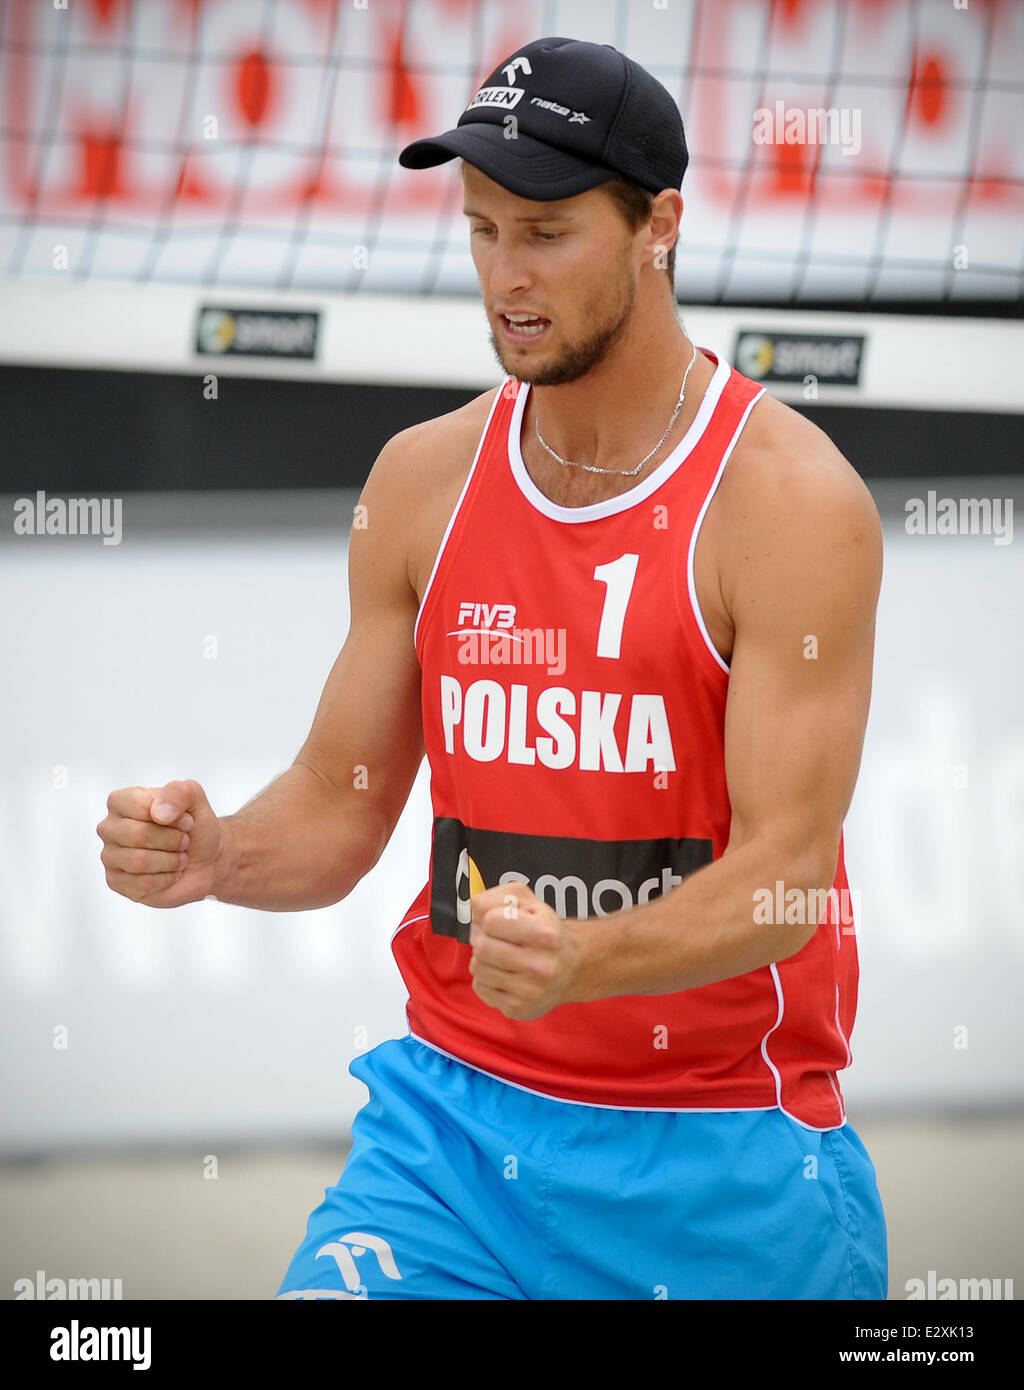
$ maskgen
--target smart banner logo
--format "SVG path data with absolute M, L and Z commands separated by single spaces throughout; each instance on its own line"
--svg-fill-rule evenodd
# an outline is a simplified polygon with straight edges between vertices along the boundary
M 842 385 L 855 387 L 859 385 L 865 337 L 853 335 L 821 335 L 740 331 L 737 338 L 734 359 L 737 370 L 756 381 L 803 384 L 808 376 L 813 376 L 819 385 Z
M 299 312 L 276 310 L 247 310 L 201 305 L 197 325 L 195 350 L 198 354 L 209 356 L 237 355 L 312 359 L 316 357 L 320 315 L 318 311 Z
M 661 839 L 613 841 L 527 835 L 476 829 L 447 816 L 434 819 L 431 870 L 431 923 L 434 933 L 469 942 L 470 899 L 484 889 L 516 882 L 525 884 L 562 919 L 602 916 L 640 904 L 672 890 L 689 874 L 713 861 L 713 845 L 711 839 Z

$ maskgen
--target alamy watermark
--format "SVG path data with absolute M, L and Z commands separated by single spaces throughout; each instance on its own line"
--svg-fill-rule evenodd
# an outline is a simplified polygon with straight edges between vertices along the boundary
M 753 919 L 756 925 L 803 925 L 820 924 L 826 921 L 828 908 L 832 906 L 831 922 L 841 929 L 842 935 L 855 935 L 855 923 L 860 913 L 860 890 L 845 888 L 838 890 L 833 886 L 827 890 L 822 888 L 806 889 L 792 887 L 787 889 L 783 881 L 776 880 L 774 887 L 756 888 L 753 897 L 754 904 Z
M 789 107 L 780 99 L 775 102 L 773 107 L 759 107 L 753 113 L 753 140 L 755 144 L 798 145 L 839 145 L 844 156 L 856 156 L 861 151 L 861 108 L 855 107 L 807 108 Z
M 124 1361 L 133 1363 L 133 1370 L 149 1370 L 152 1364 L 150 1327 L 127 1326 L 115 1327 L 96 1327 L 82 1324 L 75 1318 L 68 1327 L 58 1326 L 52 1329 L 51 1336 L 50 1359 L 54 1361 Z
M 20 535 L 102 535 L 104 545 L 118 545 L 122 538 L 122 498 L 47 498 L 45 491 L 39 489 L 33 498 L 18 498 L 14 504 L 14 533 Z
M 44 1270 L 37 1270 L 34 1277 L 21 1277 L 14 1280 L 14 1300 L 121 1300 L 123 1296 L 122 1279 L 106 1277 L 70 1277 L 66 1279 L 54 1276 L 48 1278 Z
M 908 535 L 992 535 L 996 545 L 1005 545 L 1013 540 L 1013 498 L 966 498 L 938 497 L 934 490 L 929 490 L 925 498 L 911 497 L 905 504 L 906 517 L 905 528 Z
M 562 628 L 513 628 L 505 634 L 470 632 L 460 634 L 457 659 L 463 665 L 544 665 L 549 675 L 559 675 L 564 673 L 566 665 L 566 630 Z
M 908 1279 L 905 1283 L 906 1300 L 1013 1300 L 1013 1278 L 966 1278 L 938 1277 L 936 1271 L 928 1270 L 927 1280 L 918 1277 Z

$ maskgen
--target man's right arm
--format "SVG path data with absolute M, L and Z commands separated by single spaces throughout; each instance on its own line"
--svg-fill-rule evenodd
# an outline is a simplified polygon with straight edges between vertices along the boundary
M 412 637 L 418 603 L 408 572 L 410 514 L 415 512 L 416 463 L 423 464 L 418 427 L 395 436 L 382 451 L 360 496 L 360 523 L 351 531 L 349 565 L 351 620 L 348 636 L 325 685 L 310 731 L 292 766 L 234 816 L 216 817 L 197 781 L 172 782 L 161 788 L 126 788 L 110 794 L 107 818 L 97 827 L 110 888 L 153 907 L 174 907 L 212 895 L 222 901 L 266 910 L 295 911 L 325 906 L 346 896 L 379 859 L 405 804 L 423 756 L 419 666 Z

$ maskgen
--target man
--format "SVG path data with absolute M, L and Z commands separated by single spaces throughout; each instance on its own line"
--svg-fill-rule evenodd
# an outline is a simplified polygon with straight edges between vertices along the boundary
M 862 481 L 817 429 L 685 337 L 677 318 L 671 270 L 687 151 L 674 101 L 649 74 L 608 46 L 545 38 L 510 56 L 473 99 L 454 130 L 402 151 L 407 168 L 461 157 L 473 252 L 496 351 L 509 379 L 460 410 L 396 435 L 379 455 L 361 497 L 368 524 L 350 539 L 351 629 L 294 766 L 237 815 L 218 820 L 196 781 L 113 792 L 100 831 L 109 886 L 152 907 L 172 907 L 204 897 L 274 910 L 336 903 L 378 862 L 427 752 L 434 814 L 430 880 L 400 924 L 392 947 L 409 992 L 409 1033 L 356 1059 L 350 1070 L 370 1088 L 343 1176 L 316 1210 L 278 1293 L 281 1298 L 884 1298 L 886 1289 L 885 1225 L 872 1165 L 845 1115 L 836 1073 L 848 1063 L 858 975 L 841 841 L 868 712 L 881 553 L 879 518 Z

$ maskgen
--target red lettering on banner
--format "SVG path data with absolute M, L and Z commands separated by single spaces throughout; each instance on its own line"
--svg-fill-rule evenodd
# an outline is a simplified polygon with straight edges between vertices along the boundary
M 204 202 L 209 199 L 209 191 L 203 184 L 201 179 L 192 167 L 192 162 L 187 154 L 182 161 L 175 192 L 176 199 L 195 204 Z
M 216 159 L 224 146 L 197 133 L 195 124 L 211 113 L 220 117 L 219 141 L 264 140 L 297 144 L 294 134 L 282 132 L 297 81 L 307 82 L 313 69 L 290 68 L 261 33 L 263 8 L 237 0 L 171 0 L 154 8 L 177 43 L 168 54 L 184 53 L 182 37 L 190 42 L 210 24 L 210 17 L 231 16 L 244 33 L 225 70 L 228 111 L 216 103 L 196 113 L 164 183 L 146 175 L 153 162 L 135 158 L 135 144 L 162 95 L 158 84 L 133 83 L 124 109 L 111 91 L 90 93 L 72 49 L 66 82 L 64 162 L 47 161 L 45 183 L 39 180 L 42 147 L 27 139 L 8 139 L 2 164 L 10 203 L 38 214 L 82 213 L 96 199 L 114 202 L 135 213 L 164 209 L 169 195 L 193 212 L 222 212 L 234 197 L 234 183 L 218 178 Z M 449 79 L 444 106 L 431 96 L 438 79 L 421 71 L 406 24 L 406 0 L 372 0 L 372 102 L 361 110 L 377 113 L 377 124 L 395 136 L 395 147 L 453 121 Z M 281 161 L 277 181 L 246 191 L 247 215 L 287 215 L 300 203 L 315 202 L 320 209 L 355 218 L 372 210 L 379 202 L 379 178 L 362 165 L 346 166 L 337 136 L 329 138 L 333 154 L 314 144 Z M 38 111 L 37 89 L 47 80 L 44 62 L 36 53 L 41 38 L 32 5 L 10 6 L 8 51 L 0 54 L 0 98 L 6 127 L 31 135 L 31 122 L 47 124 Z M 389 213 L 436 215 L 451 177 L 451 166 L 397 180 L 389 199 Z M 89 0 L 85 43 L 128 43 L 124 22 L 130 0 Z M 464 102 L 502 58 L 534 37 L 518 26 L 505 25 L 489 37 L 482 71 L 460 84 L 456 102 Z M 466 27 L 480 0 L 423 0 L 438 19 L 416 12 L 418 41 L 430 44 L 439 23 Z M 323 45 L 329 42 L 340 0 L 292 0 L 293 9 L 304 12 Z M 355 81 L 344 69 L 338 79 L 337 102 L 344 111 L 346 81 Z M 165 140 L 176 130 L 174 116 L 163 123 Z M 435 58 L 430 47 L 421 57 L 425 65 Z M 395 19 L 388 24 L 380 19 L 382 9 Z M 234 133 L 228 128 L 233 119 L 242 128 Z M 363 23 L 355 9 L 350 24 Z
M 864 112 L 863 148 L 837 178 L 820 169 L 821 144 L 773 142 L 748 144 L 756 104 L 774 114 L 776 101 L 796 110 L 842 104 L 842 95 L 826 103 L 828 50 L 809 22 L 818 13 L 803 0 L 779 0 L 767 13 L 769 54 L 774 40 L 787 38 L 791 50 L 795 36 L 808 47 L 804 58 L 788 58 L 789 66 L 820 74 L 821 88 L 816 94 L 810 84 L 771 78 L 771 60 L 756 101 L 745 107 L 738 83 L 721 76 L 733 70 L 742 29 L 752 22 L 752 5 L 745 0 L 728 0 L 706 13 L 694 31 L 692 100 L 700 111 L 700 129 L 721 143 L 693 147 L 691 154 L 699 175 L 701 197 L 732 210 L 741 195 L 746 211 L 791 204 L 813 193 L 819 213 L 836 215 L 864 210 L 884 200 L 894 209 L 922 216 L 934 208 L 944 215 L 948 210 L 948 182 L 953 178 L 969 185 L 971 197 L 1009 208 L 1021 208 L 1020 178 L 1005 123 L 987 133 L 975 160 L 986 172 L 936 174 L 933 186 L 927 177 L 906 177 L 901 167 L 892 167 L 892 123 L 903 121 L 932 141 L 948 140 L 951 172 L 963 163 L 956 123 L 949 119 L 955 94 L 963 105 L 982 98 L 970 90 L 975 73 L 954 43 L 916 55 L 901 94 L 896 76 L 891 91 L 891 120 L 873 124 Z M 891 0 L 850 0 L 845 32 L 863 36 L 899 19 L 903 8 Z M 1014 0 L 982 0 L 994 28 L 993 46 L 999 46 L 1001 31 L 1011 31 Z M 753 174 L 736 158 L 749 148 Z M 882 108 L 884 88 L 879 88 L 877 111 Z
M 119 0 L 93 0 L 93 6 L 99 19 L 102 24 L 107 24 L 112 22 L 113 12 Z
M 416 124 L 421 118 L 421 107 L 416 84 L 404 66 L 402 32 L 398 31 L 390 41 L 390 84 L 389 99 L 384 116 L 384 122 L 394 128 Z
M 440 7 L 449 13 L 455 20 L 465 21 L 467 11 L 471 12 L 479 5 L 479 0 L 439 0 Z M 505 56 L 512 49 L 503 49 L 500 56 Z M 485 75 L 494 69 L 493 63 L 486 71 Z
M 800 145 L 778 144 L 768 147 L 769 153 L 774 163 L 774 178 L 769 187 L 772 194 L 780 198 L 806 195 L 811 187 L 812 175 L 807 166 L 809 162 L 807 147 Z
M 87 213 L 99 199 L 137 214 L 165 210 L 170 194 L 186 212 L 220 213 L 239 196 L 231 149 L 242 142 L 280 146 L 245 192 L 244 217 L 286 217 L 304 203 L 340 219 L 360 218 L 380 206 L 383 167 L 347 153 L 380 144 L 386 164 L 405 142 L 454 124 L 462 105 L 501 60 L 534 37 L 498 3 L 486 4 L 488 40 L 478 71 L 456 79 L 431 70 L 451 63 L 446 36 L 468 29 L 484 0 L 372 0 L 366 15 L 342 0 L 282 0 L 278 25 L 263 34 L 263 7 L 244 0 L 168 0 L 146 11 L 168 36 L 165 71 L 152 59 L 152 83 L 133 73 L 123 103 L 117 83 L 106 86 L 70 44 L 58 140 L 49 145 L 41 134 L 59 117 L 43 110 L 52 61 L 39 52 L 48 5 L 8 6 L 8 44 L 0 59 L 5 145 L 2 175 L 9 204 L 40 217 Z M 910 72 L 896 73 L 864 112 L 863 152 L 831 168 L 819 145 L 751 142 L 751 87 L 730 77 L 756 7 L 741 0 L 702 7 L 691 54 L 690 121 L 701 133 L 687 178 L 696 204 L 732 210 L 742 189 L 745 210 L 788 211 L 812 194 L 822 215 L 860 212 L 886 199 L 893 208 L 921 215 L 949 206 L 948 175 L 913 179 L 892 166 L 892 125 L 903 120 L 934 157 L 928 167 L 940 171 L 948 143 L 948 171 L 963 169 L 962 126 L 975 101 L 972 60 L 941 27 L 923 40 Z M 822 91 L 771 76 L 778 67 L 772 51 L 760 101 L 770 109 L 778 98 L 796 107 L 824 103 L 830 41 L 810 0 L 777 0 L 768 37 L 786 49 L 786 67 L 821 75 Z M 1009 124 L 984 120 L 973 169 L 963 172 L 972 202 L 982 198 L 989 209 L 1020 207 L 1019 164 Z M 451 182 L 452 165 L 415 174 L 388 170 L 387 219 L 437 214 Z M 338 15 L 360 58 L 339 71 L 331 127 L 321 130 L 311 96 L 325 76 L 308 58 L 325 55 Z M 898 34 L 906 7 L 889 0 L 850 0 L 845 31 L 866 51 Z M 87 0 L 74 41 L 98 48 L 129 44 L 129 0 Z M 221 37 L 212 42 L 217 61 L 201 68 L 205 106 L 181 113 L 165 104 L 187 100 L 188 84 L 181 80 L 193 40 L 210 32 Z M 1016 11 L 1010 0 L 989 0 L 995 51 L 1010 43 Z M 199 125 L 208 113 L 219 117 L 219 138 L 205 140 Z M 296 48 L 277 50 L 274 38 L 286 32 Z M 180 150 L 158 150 L 182 130 Z M 891 117 L 872 124 L 873 113 L 891 109 Z
M 779 9 L 780 20 L 792 27 L 799 27 L 803 17 L 801 12 L 804 8 L 804 0 L 782 0 Z
M 254 127 L 262 122 L 266 113 L 271 89 L 271 70 L 261 51 L 254 51 L 247 54 L 238 65 L 236 88 L 239 108 L 246 122 Z
M 97 198 L 107 199 L 122 196 L 123 192 L 119 180 L 120 158 L 120 142 L 116 134 L 93 134 L 86 132 L 81 135 L 81 180 L 78 190 L 78 196 L 86 200 Z
M 933 126 L 939 122 L 946 104 L 946 80 L 944 70 L 938 57 L 931 55 L 923 61 L 915 54 L 910 80 L 908 99 L 908 111 L 912 113 L 926 125 Z

